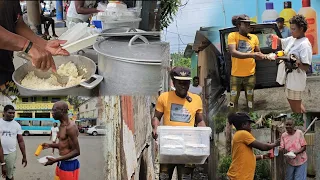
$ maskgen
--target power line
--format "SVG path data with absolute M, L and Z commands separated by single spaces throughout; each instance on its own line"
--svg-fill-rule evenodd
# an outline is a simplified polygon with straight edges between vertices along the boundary
M 194 36 L 182 34 L 174 32 L 168 31 L 167 30 L 165 31 L 172 34 L 176 34 L 182 36 L 190 37 L 194 37 Z

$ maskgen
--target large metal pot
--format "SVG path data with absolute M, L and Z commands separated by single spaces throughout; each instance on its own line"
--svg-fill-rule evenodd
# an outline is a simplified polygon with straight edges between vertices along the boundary
M 86 80 L 78 85 L 65 88 L 58 89 L 52 90 L 44 90 L 32 89 L 24 87 L 21 84 L 22 79 L 26 76 L 28 72 L 33 71 L 35 72 L 35 75 L 41 78 L 49 78 L 51 74 L 50 70 L 46 72 L 36 69 L 30 61 L 29 61 L 18 68 L 14 72 L 12 77 L 18 88 L 20 96 L 66 96 L 70 95 L 79 96 L 92 96 L 92 89 L 96 87 L 103 79 L 103 77 L 99 75 L 95 74 L 96 70 L 96 64 L 90 59 L 86 57 L 77 55 L 72 55 L 70 56 L 54 56 L 54 60 L 57 67 L 67 62 L 72 61 L 77 67 L 80 75 L 83 75 Z M 87 72 L 85 72 L 81 69 L 84 67 L 86 68 Z
M 169 62 L 169 47 L 168 43 L 158 42 L 150 42 L 143 36 L 138 35 L 131 37 L 114 37 L 102 40 L 94 44 L 94 48 L 98 53 L 98 73 L 104 77 L 104 81 L 100 85 L 100 95 L 118 95 L 139 94 L 152 95 L 158 92 L 162 82 L 161 69 L 163 62 Z

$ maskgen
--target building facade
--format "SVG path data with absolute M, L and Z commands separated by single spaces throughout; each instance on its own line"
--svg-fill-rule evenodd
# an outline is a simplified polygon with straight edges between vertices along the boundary
M 45 97 L 18 97 L 15 101 L 16 110 L 16 114 L 15 117 L 18 118 L 52 118 L 51 110 L 55 102 L 63 100 L 63 101 L 67 102 L 68 106 L 69 106 L 69 110 L 68 114 L 71 119 L 75 120 L 74 112 L 73 107 L 67 100 L 67 97 L 63 96 L 64 97 L 47 97 L 43 96 Z

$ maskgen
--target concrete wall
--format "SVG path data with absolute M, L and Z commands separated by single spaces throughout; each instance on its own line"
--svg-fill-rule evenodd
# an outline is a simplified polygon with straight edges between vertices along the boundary
M 269 128 L 264 128 L 260 129 L 252 129 L 252 133 L 253 135 L 256 139 L 257 140 L 264 143 L 271 142 L 271 129 Z
M 215 73 L 214 70 L 215 69 L 214 66 L 216 66 L 216 56 L 214 53 L 213 48 L 214 48 L 212 44 L 211 44 L 202 51 L 199 52 L 198 57 L 198 68 L 200 68 L 200 72 L 198 72 L 200 81 L 200 85 L 203 87 L 205 83 L 204 81 L 205 77 L 206 79 L 210 73 Z M 216 80 L 214 76 L 213 79 L 214 82 Z M 220 81 L 219 79 L 218 81 Z
M 123 180 L 128 179 L 128 180 L 135 179 L 155 179 L 153 166 L 154 162 L 153 158 L 154 150 L 152 145 L 153 141 L 151 137 L 151 116 L 152 108 L 151 103 L 152 97 L 144 96 L 112 96 L 110 97 L 98 97 L 102 99 L 103 109 L 101 117 L 104 119 L 107 126 L 107 133 L 105 141 L 106 174 L 105 179 L 110 180 L 119 179 Z

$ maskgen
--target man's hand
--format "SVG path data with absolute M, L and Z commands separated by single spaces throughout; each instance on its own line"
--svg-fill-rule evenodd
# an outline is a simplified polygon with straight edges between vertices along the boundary
M 47 149 L 50 148 L 50 144 L 46 143 L 43 143 L 42 145 L 43 149 Z
M 45 49 L 51 53 L 51 54 L 55 56 L 56 55 L 68 56 L 70 55 L 68 51 L 67 51 L 61 47 L 61 44 L 63 44 L 67 42 L 66 40 L 50 40 L 52 41 L 48 41 L 46 45 Z
M 2 177 L 5 178 L 6 178 L 6 173 L 7 173 L 6 169 L 6 165 L 3 165 L 1 166 L 2 170 Z
M 267 153 L 269 154 L 264 154 L 263 157 L 263 159 L 271 159 L 270 155 L 272 154 Z
M 48 160 L 45 165 L 46 166 L 54 164 L 56 161 L 56 159 L 54 158 L 47 157 L 47 161 Z
M 156 128 L 153 128 L 152 135 L 155 140 L 157 140 L 158 137 L 157 130 Z
M 26 157 L 23 157 L 22 159 L 22 163 L 23 167 L 26 167 L 27 165 L 27 161 Z
M 268 57 L 264 54 L 260 52 L 255 52 L 254 54 L 254 58 L 258 60 L 262 60 L 267 58 Z
M 36 67 L 38 69 L 44 70 L 46 71 L 50 69 L 51 67 L 54 72 L 56 71 L 56 67 L 54 61 L 52 57 L 52 54 L 48 51 L 46 49 L 42 48 L 35 44 L 33 44 L 29 52 L 29 54 L 31 57 L 32 65 Z

